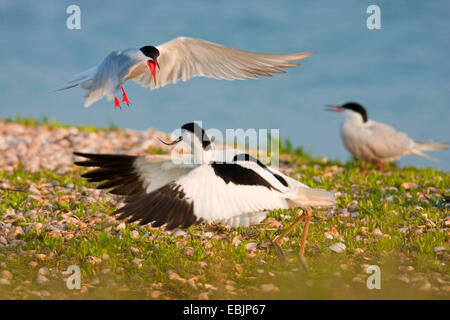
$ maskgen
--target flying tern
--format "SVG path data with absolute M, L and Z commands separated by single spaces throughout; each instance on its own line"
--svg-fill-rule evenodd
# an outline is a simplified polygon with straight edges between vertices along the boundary
M 230 80 L 251 78 L 255 79 L 259 76 L 271 77 L 275 73 L 286 73 L 279 68 L 289 68 L 299 65 L 291 63 L 310 56 L 313 52 L 308 52 L 288 54 L 271 54 L 257 53 L 235 49 L 204 40 L 185 37 L 179 37 L 158 46 L 145 46 L 138 48 L 131 48 L 111 52 L 100 64 L 75 76 L 69 81 L 56 91 L 67 89 L 78 86 L 86 90 L 86 98 L 84 106 L 87 107 L 106 96 L 108 100 L 114 99 L 115 108 L 120 106 L 120 101 L 116 96 L 122 92 L 122 101 L 129 105 L 130 103 L 123 86 L 124 82 L 128 80 L 133 80 L 145 87 L 156 89 L 171 83 L 175 83 L 180 80 L 185 81 L 193 77 L 204 77 Z

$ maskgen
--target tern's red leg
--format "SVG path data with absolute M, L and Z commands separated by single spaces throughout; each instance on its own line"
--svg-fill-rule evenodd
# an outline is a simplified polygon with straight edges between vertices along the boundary
M 381 161 L 379 164 L 379 171 L 382 171 L 384 166 L 384 165 Z
M 130 102 L 125 91 L 123 87 L 123 85 L 121 85 L 121 87 L 123 95 L 122 101 L 126 103 L 127 103 L 128 107 L 130 104 Z
M 118 100 L 117 96 L 115 96 L 115 106 L 114 104 L 115 110 L 117 107 L 121 108 L 119 98 Z

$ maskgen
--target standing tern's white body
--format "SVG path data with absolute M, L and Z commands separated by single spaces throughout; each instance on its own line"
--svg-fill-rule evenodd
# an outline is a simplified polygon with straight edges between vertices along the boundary
M 366 110 L 360 105 L 356 103 L 348 103 L 341 106 L 333 106 L 328 110 L 345 114 L 346 118 L 341 128 L 341 137 L 346 148 L 352 155 L 354 159 L 372 163 L 379 164 L 381 169 L 384 164 L 394 161 L 405 155 L 416 155 L 430 159 L 432 159 L 422 151 L 440 150 L 447 148 L 450 144 L 445 144 L 433 141 L 417 141 L 410 138 L 404 133 L 398 132 L 388 125 L 368 119 Z
M 86 90 L 85 108 L 106 96 L 109 100 L 115 97 L 115 107 L 121 106 L 116 94 L 122 89 L 123 100 L 129 105 L 129 101 L 123 88 L 123 83 L 131 79 L 150 89 L 155 89 L 180 80 L 184 81 L 197 76 L 229 80 L 253 78 L 260 76 L 270 76 L 274 73 L 285 73 L 280 68 L 293 67 L 297 65 L 290 62 L 300 60 L 309 56 L 311 52 L 289 54 L 283 55 L 256 53 L 234 49 L 203 40 L 184 37 L 179 37 L 156 47 L 150 46 L 139 48 L 131 48 L 121 51 L 113 51 L 97 66 L 79 74 L 58 90 L 66 89 L 79 86 Z
M 214 159 L 214 150 L 205 132 L 193 122 L 182 126 L 182 135 L 173 144 L 181 141 L 192 142 L 194 148 L 201 148 L 206 154 L 201 163 L 187 164 L 175 164 L 172 160 L 160 161 L 149 161 L 143 156 L 110 155 L 74 153 L 90 160 L 75 163 L 81 166 L 100 167 L 83 175 L 90 181 L 97 182 L 107 180 L 97 188 L 112 188 L 111 193 L 127 196 L 126 205 L 116 211 L 121 214 L 118 219 L 128 219 L 127 222 L 139 221 L 143 224 L 151 223 L 154 228 L 165 225 L 168 230 L 178 227 L 186 227 L 202 221 L 219 222 L 233 226 L 247 226 L 261 221 L 265 216 L 265 211 L 303 207 L 323 207 L 336 205 L 336 200 L 329 191 L 311 188 L 285 175 L 273 168 L 269 168 L 247 154 L 239 154 L 232 157 L 231 161 L 222 162 L 224 159 Z M 287 231 L 275 241 L 278 249 L 286 234 L 307 215 L 302 214 Z M 305 233 L 312 214 L 309 209 L 305 226 Z M 304 243 L 307 233 L 302 241 L 301 256 L 303 260 Z

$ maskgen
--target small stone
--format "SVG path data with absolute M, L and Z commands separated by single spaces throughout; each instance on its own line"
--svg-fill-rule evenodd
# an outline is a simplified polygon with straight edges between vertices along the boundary
M 117 230 L 115 231 L 123 230 L 127 227 L 126 226 L 124 222 L 122 222 L 118 225 L 117 225 L 115 229 Z
M 80 293 L 82 294 L 86 294 L 88 291 L 88 287 L 86 286 L 82 286 L 80 289 Z
M 198 297 L 199 300 L 208 300 L 209 298 L 208 293 L 204 292 L 203 292 L 199 294 Z
M 410 281 L 409 278 L 405 275 L 400 275 L 397 277 L 397 281 L 398 280 L 402 282 L 407 283 L 407 284 L 411 282 Z
M 137 230 L 133 230 L 131 233 L 131 234 L 133 238 L 133 239 L 138 240 L 140 237 L 140 235 L 138 231 Z
M 180 229 L 176 230 L 173 234 L 174 237 L 184 237 L 188 234 L 186 232 Z
M 213 285 L 206 283 L 205 282 L 204 287 L 209 290 L 216 291 L 217 289 L 218 288 L 213 286 Z
M 46 267 L 42 267 L 38 270 L 38 274 L 45 276 L 47 276 L 49 273 L 49 269 Z
M 177 274 L 177 273 L 172 270 L 170 270 L 166 273 L 168 277 L 171 280 L 176 280 L 181 282 L 185 282 L 188 281 Z
M 110 257 L 107 253 L 103 253 L 102 256 L 102 260 L 109 260 L 110 258 Z
M 416 183 L 409 182 L 405 182 L 401 185 L 404 189 L 408 190 L 410 189 L 414 189 L 418 188 L 418 184 Z
M 44 297 L 48 297 L 50 296 L 50 292 L 46 290 L 41 290 L 40 293 L 41 296 Z
M 257 243 L 253 242 L 249 242 L 251 243 L 247 243 L 245 246 L 246 250 L 250 251 L 251 250 L 256 248 L 257 247 Z
M 187 255 L 193 255 L 195 251 L 194 250 L 192 247 L 186 247 L 184 251 L 184 254 Z
M 351 212 L 351 217 L 354 218 L 358 218 L 360 214 L 359 215 L 359 211 L 353 211 L 355 212 Z
M 208 238 L 209 239 L 213 237 L 213 233 L 211 232 L 207 232 L 203 234 L 202 237 L 204 238 Z
M 46 255 L 44 254 L 35 254 L 35 257 L 39 260 L 45 260 L 46 259 Z
M 161 295 L 162 294 L 161 291 L 157 290 L 153 290 L 152 292 L 151 290 L 150 296 L 155 299 L 159 298 Z
M 242 238 L 239 236 L 235 236 L 232 240 L 232 244 L 236 247 L 242 242 Z
M 0 285 L 9 285 L 11 284 L 10 280 L 2 278 L 0 278 Z
M 352 282 L 359 283 L 365 283 L 365 281 L 362 277 L 361 275 L 359 275 L 355 276 L 353 279 L 352 277 Z
M 419 287 L 419 290 L 424 291 L 429 291 L 431 289 L 431 285 L 430 282 L 426 281 L 423 285 Z
M 87 256 L 86 259 L 87 262 L 93 264 L 97 264 L 101 263 L 101 259 L 97 257 L 93 256 Z
M 324 234 L 326 239 L 331 239 L 329 240 L 334 239 L 333 234 L 330 232 L 325 232 Z
M 39 285 L 42 285 L 48 282 L 49 281 L 47 277 L 46 279 L 46 277 L 42 275 L 38 275 L 36 280 Z
M 344 252 L 346 249 L 346 247 L 344 243 L 340 242 L 338 243 L 336 243 L 330 246 L 329 245 L 329 249 L 333 251 L 333 252 L 340 253 Z
M 375 228 L 372 232 L 372 234 L 380 236 L 384 234 L 382 232 L 379 228 Z
M 236 289 L 231 285 L 227 285 L 229 284 L 225 285 L 225 289 L 228 291 L 233 291 Z
M 401 227 L 403 228 L 399 228 L 398 231 L 402 233 L 407 233 L 409 229 L 406 227 Z
M 354 252 L 356 253 L 354 254 L 360 254 L 364 253 L 364 250 L 360 248 L 355 248 Z
M 269 283 L 270 284 L 261 284 L 260 289 L 262 290 L 260 291 L 267 292 L 278 292 L 279 290 L 279 288 L 273 284 Z
M 447 250 L 445 249 L 447 248 L 440 246 L 434 247 L 434 252 L 439 252 Z
M 2 278 L 9 279 L 9 280 L 13 278 L 13 274 L 9 271 L 7 270 L 3 270 L 1 273 Z

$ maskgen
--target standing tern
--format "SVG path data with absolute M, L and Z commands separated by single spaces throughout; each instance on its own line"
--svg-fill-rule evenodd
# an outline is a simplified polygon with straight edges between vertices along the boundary
M 259 76 L 271 77 L 273 73 L 286 73 L 279 68 L 293 67 L 298 65 L 291 62 L 300 60 L 310 56 L 312 52 L 285 54 L 269 54 L 257 53 L 239 50 L 203 40 L 184 37 L 179 37 L 158 46 L 144 46 L 140 48 L 130 48 L 120 51 L 113 51 L 98 65 L 75 76 L 60 88 L 57 91 L 79 86 L 86 90 L 86 100 L 84 106 L 87 107 L 106 96 L 108 100 L 115 99 L 115 107 L 120 107 L 120 102 L 116 95 L 121 91 L 123 96 L 122 101 L 129 105 L 130 103 L 123 86 L 124 82 L 131 79 L 145 87 L 156 89 L 171 83 L 175 83 L 180 80 L 185 81 L 191 78 L 200 76 L 218 79 L 233 80 L 237 79 L 242 80 L 249 78 L 255 79 Z
M 182 126 L 180 137 L 171 143 L 172 145 L 182 141 L 192 143 L 194 148 L 199 148 L 209 155 L 201 158 L 201 164 L 178 164 L 172 160 L 154 161 L 148 160 L 146 156 L 117 155 L 107 154 L 91 154 L 77 152 L 73 153 L 88 160 L 74 162 L 76 165 L 97 168 L 81 176 L 92 182 L 106 181 L 96 187 L 100 189 L 111 189 L 109 193 L 126 196 L 126 204 L 114 213 L 122 213 L 117 219 L 125 219 L 129 222 L 139 221 L 141 225 L 151 223 L 152 227 L 159 227 L 165 225 L 167 230 L 179 227 L 186 228 L 193 224 L 201 222 L 218 222 L 235 227 L 240 225 L 245 226 L 258 223 L 264 219 L 267 210 L 303 208 L 302 213 L 274 242 L 277 253 L 282 256 L 281 245 L 288 233 L 302 220 L 306 218 L 299 254 L 302 263 L 306 264 L 304 257 L 304 251 L 309 223 L 312 215 L 311 207 L 323 207 L 334 206 L 336 202 L 334 195 L 328 191 L 311 188 L 287 176 L 275 169 L 266 166 L 248 154 L 235 154 L 224 162 L 220 159 L 215 159 L 214 153 L 209 136 L 195 123 L 189 123 Z
M 352 155 L 354 159 L 372 163 L 379 165 L 380 170 L 382 171 L 383 165 L 396 160 L 405 155 L 415 155 L 434 160 L 422 151 L 440 150 L 448 148 L 449 143 L 441 143 L 433 141 L 421 141 L 413 140 L 404 133 L 398 132 L 389 125 L 368 119 L 367 112 L 364 107 L 357 103 L 351 102 L 341 106 L 335 105 L 328 106 L 327 110 L 344 114 L 346 118 L 341 128 L 341 137 L 346 148 Z

